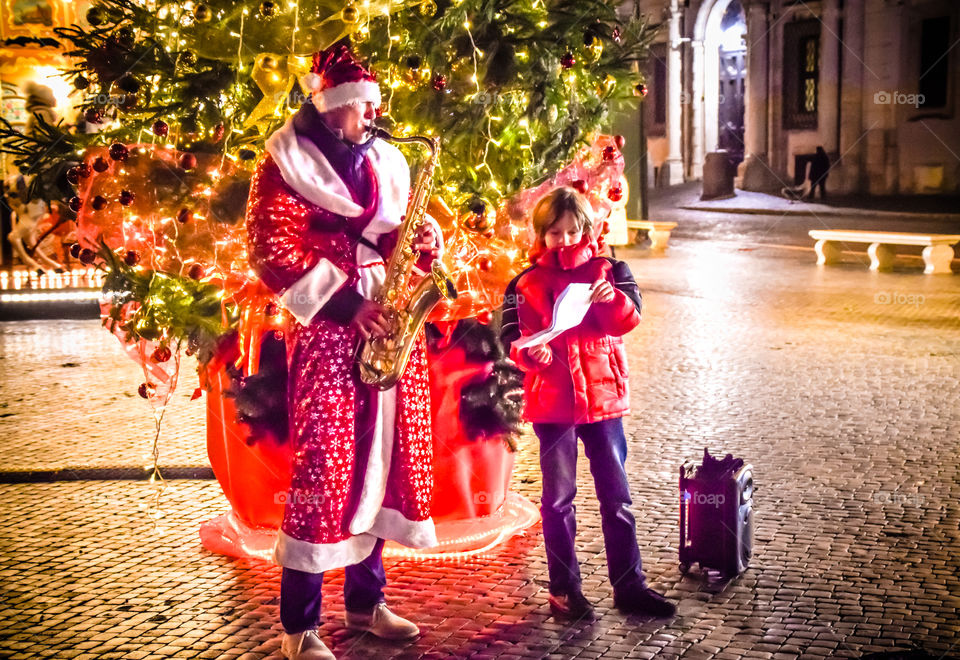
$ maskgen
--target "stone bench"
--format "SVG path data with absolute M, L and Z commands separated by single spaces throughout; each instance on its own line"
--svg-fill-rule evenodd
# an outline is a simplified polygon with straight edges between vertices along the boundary
M 871 261 L 870 270 L 879 271 L 891 270 L 896 254 L 894 245 L 924 246 L 922 254 L 925 265 L 925 274 L 951 274 L 950 265 L 954 255 L 953 245 L 960 242 L 960 235 L 942 234 L 926 234 L 907 232 L 890 232 L 847 230 L 810 230 L 808 235 L 817 240 L 815 248 L 819 264 L 830 264 L 839 262 L 841 257 L 841 243 L 869 243 L 868 251 Z
M 666 250 L 671 232 L 677 226 L 677 222 L 667 221 L 656 221 L 634 220 L 627 219 L 627 226 L 628 230 L 646 230 L 651 243 L 651 249 L 659 251 Z

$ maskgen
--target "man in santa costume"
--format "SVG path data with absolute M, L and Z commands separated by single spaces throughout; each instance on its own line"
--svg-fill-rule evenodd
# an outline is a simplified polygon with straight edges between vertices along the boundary
M 266 141 L 266 153 L 254 172 L 246 214 L 251 265 L 296 320 L 288 334 L 289 395 L 294 456 L 293 473 L 274 558 L 282 567 L 280 613 L 285 632 L 281 649 L 286 657 L 307 660 L 335 658 L 318 636 L 323 572 L 345 566 L 344 594 L 347 626 L 388 639 L 409 639 L 420 633 L 416 625 L 390 611 L 384 603 L 385 576 L 381 555 L 385 538 L 416 549 L 437 545 L 430 509 L 432 482 L 429 389 L 425 351 L 421 337 L 397 386 L 383 393 L 360 382 L 353 357 L 360 339 L 383 334 L 387 326 L 383 308 L 370 299 L 385 277 L 384 262 L 389 259 L 408 200 L 410 173 L 406 160 L 395 147 L 369 134 L 381 98 L 377 81 L 342 44 L 316 54 L 306 83 L 312 99 Z M 413 243 L 425 264 L 439 251 L 439 230 L 431 227 L 418 232 Z

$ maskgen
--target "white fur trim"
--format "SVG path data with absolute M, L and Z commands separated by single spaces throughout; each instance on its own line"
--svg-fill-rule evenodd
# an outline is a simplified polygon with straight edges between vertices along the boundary
M 377 408 L 376 422 L 364 476 L 362 489 L 355 513 L 349 525 L 349 530 L 353 535 L 367 532 L 373 524 L 382 506 L 386 490 L 387 481 L 390 470 L 396 423 L 396 386 L 385 391 L 378 391 L 376 404 Z
M 321 544 L 296 539 L 279 530 L 273 556 L 274 561 L 281 566 L 311 573 L 321 573 L 329 570 L 359 563 L 368 557 L 373 550 L 377 537 L 367 534 L 357 535 L 336 543 Z
M 273 133 L 266 143 L 266 149 L 277 164 L 283 179 L 293 190 L 310 202 L 324 209 L 346 217 L 359 217 L 365 210 L 353 201 L 348 189 L 321 151 L 308 138 L 298 139 L 291 120 Z M 376 176 L 380 192 L 380 204 L 376 215 L 364 229 L 363 236 L 374 243 L 381 234 L 388 233 L 400 225 L 400 218 L 406 211 L 410 182 L 410 169 L 402 153 L 394 146 L 378 139 L 367 153 Z
M 323 153 L 307 138 L 298 138 L 290 119 L 285 125 L 273 133 L 264 146 L 278 166 L 283 180 L 296 192 L 310 202 L 324 209 L 346 217 L 359 217 L 364 209 L 353 201 L 347 186 L 340 178 Z
M 381 105 L 381 95 L 378 83 L 367 80 L 362 80 L 354 82 L 343 83 L 319 92 L 313 96 L 318 112 L 326 112 L 338 107 L 354 103 L 370 102 L 377 106 Z
M 359 269 L 358 291 L 367 299 L 372 299 L 375 292 L 377 292 L 384 282 L 386 273 L 385 266 L 382 261 L 379 264 L 364 268 Z
M 382 508 L 368 533 L 376 537 L 394 541 L 411 548 L 430 548 L 438 545 L 434 521 L 430 517 L 422 521 L 413 521 L 406 518 L 397 510 L 390 508 Z
M 301 325 L 306 326 L 343 284 L 347 279 L 346 274 L 327 259 L 321 258 L 318 264 L 288 288 L 281 297 L 281 301 L 285 309 L 291 313 Z
M 322 83 L 322 77 L 315 73 L 311 72 L 302 77 L 301 84 L 304 90 L 312 92 L 319 90 Z

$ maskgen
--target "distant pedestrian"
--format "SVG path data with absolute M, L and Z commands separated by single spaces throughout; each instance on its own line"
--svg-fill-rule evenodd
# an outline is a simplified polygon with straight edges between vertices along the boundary
M 826 199 L 826 182 L 829 171 L 831 167 L 830 159 L 822 146 L 818 146 L 815 154 L 810 164 L 809 172 L 810 189 L 808 199 L 814 199 L 817 187 L 820 189 L 820 200 Z
M 623 336 L 640 323 L 641 296 L 633 276 L 625 262 L 599 256 L 588 202 L 572 188 L 557 188 L 538 202 L 532 216 L 537 239 L 531 255 L 533 265 L 512 281 L 506 290 L 501 337 L 515 363 L 525 372 L 525 413 L 539 440 L 543 490 L 541 508 L 549 576 L 549 604 L 554 616 L 578 619 L 592 614 L 592 606 L 582 593 L 580 572 L 575 547 L 575 513 L 577 438 L 583 441 L 599 502 L 608 569 L 616 607 L 625 612 L 660 617 L 673 616 L 676 607 L 645 584 L 625 466 L 627 444 L 621 419 L 629 413 L 628 379 Z M 581 323 L 547 342 L 521 349 L 511 345 L 522 336 L 535 334 L 551 325 L 554 302 L 570 283 L 592 284 L 590 306 Z

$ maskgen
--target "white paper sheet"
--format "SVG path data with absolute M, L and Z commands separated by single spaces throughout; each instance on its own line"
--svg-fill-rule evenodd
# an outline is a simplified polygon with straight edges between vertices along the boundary
M 593 288 L 593 283 L 572 283 L 564 289 L 555 301 L 551 326 L 535 334 L 523 337 L 513 342 L 513 346 L 521 349 L 546 343 L 568 330 L 580 324 L 585 316 L 591 304 L 590 299 Z

